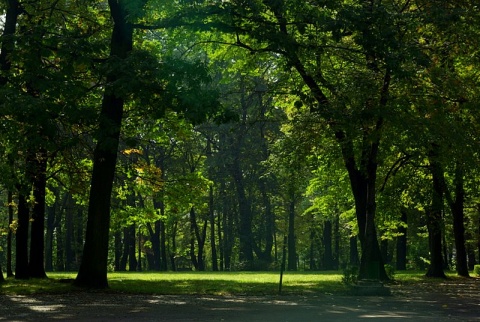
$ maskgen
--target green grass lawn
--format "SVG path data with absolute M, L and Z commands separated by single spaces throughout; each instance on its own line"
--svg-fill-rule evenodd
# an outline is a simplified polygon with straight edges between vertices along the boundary
M 185 295 L 189 294 L 214 295 L 256 295 L 279 294 L 279 272 L 141 272 L 115 272 L 108 275 L 109 287 L 108 292 L 158 294 Z M 309 294 L 322 293 L 343 294 L 349 289 L 342 283 L 343 272 L 338 271 L 330 272 L 285 272 L 283 278 L 282 294 Z M 75 278 L 76 273 L 48 273 L 49 278 L 44 280 L 34 279 L 24 281 L 10 278 L 0 286 L 0 294 L 62 293 L 79 291 L 69 282 Z M 399 283 L 436 282 L 436 279 L 428 279 L 424 277 L 425 272 L 396 272 L 395 281 Z M 455 278 L 455 274 L 451 273 L 448 277 Z

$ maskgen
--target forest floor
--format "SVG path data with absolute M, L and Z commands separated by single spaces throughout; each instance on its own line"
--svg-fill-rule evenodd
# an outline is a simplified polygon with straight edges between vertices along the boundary
M 449 280 L 432 283 L 418 283 L 403 285 L 391 285 L 391 296 L 362 296 L 323 294 L 244 296 L 223 296 L 201 295 L 196 296 L 172 295 L 123 294 L 107 292 L 76 292 L 60 294 L 10 295 L 0 295 L 0 321 L 130 321 L 245 321 L 249 322 L 290 321 L 346 321 L 372 319 L 379 321 L 394 320 L 480 321 L 480 278 L 472 278 L 453 281 Z

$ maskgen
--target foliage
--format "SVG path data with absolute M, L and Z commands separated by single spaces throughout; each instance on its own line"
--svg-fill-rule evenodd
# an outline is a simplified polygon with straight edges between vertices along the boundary
M 474 268 L 474 273 L 478 276 L 480 276 L 480 265 L 475 265 Z
M 357 284 L 358 280 L 358 278 L 359 268 L 356 266 L 348 266 L 343 270 L 342 283 L 348 286 L 351 286 Z

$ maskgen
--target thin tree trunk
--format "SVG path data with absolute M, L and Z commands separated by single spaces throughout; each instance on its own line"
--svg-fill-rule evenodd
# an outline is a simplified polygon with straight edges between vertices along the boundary
M 119 265 L 119 271 L 126 271 L 127 269 L 127 265 L 128 261 L 130 244 L 131 244 L 130 237 L 130 231 L 128 227 L 124 227 L 123 230 L 123 246 L 121 259 Z
M 332 224 L 330 220 L 327 220 L 324 222 L 323 237 L 324 254 L 323 259 L 323 269 L 326 270 L 332 270 L 333 268 L 333 262 L 332 241 Z
M 122 233 L 120 230 L 116 230 L 114 234 L 114 247 L 115 251 L 114 260 L 114 271 L 120 271 L 120 265 L 122 253 Z
M 290 194 L 290 201 L 288 215 L 289 215 L 288 230 L 288 264 L 287 269 L 291 271 L 297 271 L 297 260 L 295 230 L 295 195 L 292 191 Z
M 114 89 L 107 87 L 104 93 L 101 112 L 99 117 L 100 121 L 96 147 L 94 151 L 93 168 L 89 200 L 87 226 L 82 261 L 75 283 L 78 286 L 97 288 L 108 288 L 107 274 L 111 195 L 115 170 L 124 105 L 124 99 L 115 95 Z M 133 46 L 133 27 L 127 20 L 128 12 L 123 1 L 108 0 L 109 5 L 114 24 L 111 39 L 110 57 L 118 59 L 126 59 Z M 114 84 L 119 78 L 120 69 L 112 72 L 107 76 L 106 84 Z
M 407 244 L 407 227 L 406 229 L 407 221 L 407 214 L 406 210 L 401 210 L 401 222 L 406 225 L 398 228 L 399 237 L 397 237 L 396 248 L 396 270 L 406 270 L 406 266 Z
M 7 268 L 6 266 L 7 273 L 7 277 L 12 277 L 14 276 L 12 268 L 12 231 L 11 227 L 13 220 L 14 209 L 13 204 L 13 194 L 11 190 L 10 191 L 9 189 L 7 198 L 8 202 L 8 223 L 7 244 Z
M 138 264 L 136 256 L 136 226 L 135 224 L 131 224 L 128 228 L 129 234 L 129 241 L 128 245 L 126 245 L 128 248 L 128 254 L 129 262 L 128 260 L 129 271 L 136 271 L 137 269 Z
M 215 230 L 216 226 L 215 223 L 214 202 L 213 185 L 210 185 L 209 190 L 209 209 L 210 231 L 210 243 L 212 259 L 212 270 L 214 271 L 218 271 L 218 263 L 217 254 Z
M 64 238 L 65 246 L 65 271 L 73 271 L 73 265 L 75 258 L 73 247 L 74 241 L 74 234 L 73 211 L 73 199 L 71 194 L 67 192 L 68 196 L 67 208 L 66 206 L 65 211 L 65 240 Z

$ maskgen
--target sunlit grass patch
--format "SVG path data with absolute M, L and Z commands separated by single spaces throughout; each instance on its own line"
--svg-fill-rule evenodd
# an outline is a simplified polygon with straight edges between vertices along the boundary
M 160 294 L 214 294 L 218 295 L 235 294 L 248 294 L 252 295 L 271 294 L 277 294 L 279 289 L 279 282 L 280 276 L 278 272 L 166 272 L 162 273 L 109 273 L 109 282 L 111 289 L 124 292 L 134 292 Z M 341 283 L 341 274 L 337 272 L 326 273 L 286 272 L 283 277 L 282 293 L 296 294 L 316 292 L 336 292 L 343 291 L 344 287 Z

